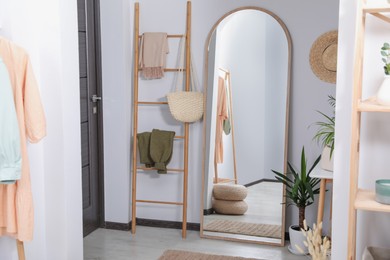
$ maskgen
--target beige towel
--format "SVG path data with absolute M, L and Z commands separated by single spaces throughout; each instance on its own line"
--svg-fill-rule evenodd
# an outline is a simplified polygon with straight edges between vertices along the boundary
M 141 39 L 140 62 L 140 66 L 142 70 L 142 76 L 146 79 L 158 79 L 164 77 L 164 69 L 166 65 L 166 55 L 169 51 L 167 37 L 167 33 L 159 33 L 144 33 Z

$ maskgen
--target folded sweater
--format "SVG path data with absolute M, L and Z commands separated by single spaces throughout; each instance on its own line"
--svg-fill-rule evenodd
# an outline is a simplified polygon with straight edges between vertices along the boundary
M 154 163 L 150 156 L 150 140 L 151 132 L 145 132 L 137 134 L 137 140 L 141 164 L 145 164 L 145 167 L 149 168 L 154 166 Z
M 167 173 L 167 165 L 170 161 L 172 157 L 173 151 L 173 143 L 175 132 L 171 131 L 167 131 L 155 129 L 153 129 L 152 132 L 145 132 L 137 134 L 138 146 L 140 158 L 140 162 L 145 165 L 146 168 L 155 167 L 158 173 L 163 174 Z

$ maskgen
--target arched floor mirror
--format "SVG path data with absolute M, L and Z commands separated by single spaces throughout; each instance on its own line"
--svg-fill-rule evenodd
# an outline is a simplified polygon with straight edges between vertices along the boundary
M 244 7 L 232 11 L 221 17 L 211 30 L 207 39 L 205 55 L 206 107 L 204 120 L 204 134 L 203 189 L 202 195 L 203 207 L 201 223 L 201 233 L 202 237 L 277 245 L 284 245 L 285 223 L 284 188 L 282 184 L 276 182 L 271 169 L 286 169 L 288 128 L 290 72 L 291 62 L 291 39 L 287 28 L 280 18 L 268 10 L 256 7 Z

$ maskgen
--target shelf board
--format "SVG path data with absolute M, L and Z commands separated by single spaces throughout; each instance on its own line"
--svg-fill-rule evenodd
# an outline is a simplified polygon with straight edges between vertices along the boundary
M 376 97 L 371 97 L 363 101 L 360 101 L 358 105 L 358 111 L 363 112 L 390 112 L 390 106 L 381 105 L 376 101 Z
M 388 4 L 383 4 L 379 5 L 367 5 L 363 7 L 363 12 L 366 13 L 377 13 L 386 12 L 390 12 L 390 5 Z
M 383 204 L 376 202 L 375 197 L 375 191 L 359 189 L 355 200 L 355 208 L 359 210 L 371 211 L 384 212 L 390 212 L 390 205 Z

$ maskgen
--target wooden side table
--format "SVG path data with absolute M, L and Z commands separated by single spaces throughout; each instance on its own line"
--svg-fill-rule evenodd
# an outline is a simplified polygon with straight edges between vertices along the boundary
M 317 178 L 321 179 L 320 186 L 320 190 L 318 207 L 317 218 L 317 225 L 321 223 L 323 221 L 324 209 L 325 200 L 326 186 L 327 183 L 332 183 L 333 181 L 333 172 L 322 169 L 318 163 L 317 165 L 313 170 L 310 175 L 313 178 Z M 330 220 L 331 218 L 331 214 L 330 214 Z

